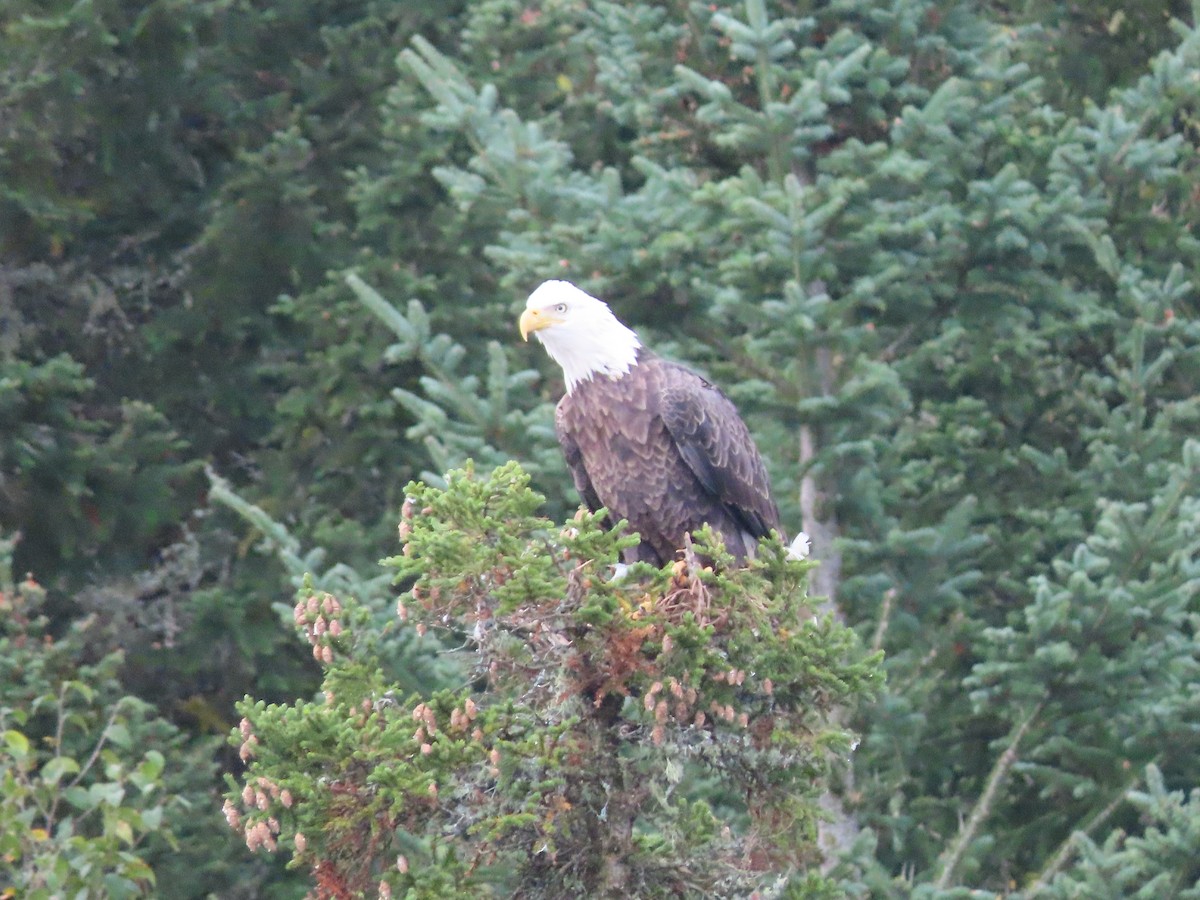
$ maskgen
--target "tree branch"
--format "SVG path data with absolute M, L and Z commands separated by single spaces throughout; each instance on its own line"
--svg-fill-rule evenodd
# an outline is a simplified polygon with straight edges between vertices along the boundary
M 1127 782 L 1112 800 L 1097 812 L 1080 828 L 1072 832 L 1055 853 L 1030 886 L 1030 892 L 1034 894 L 1039 887 L 1045 887 L 1049 882 L 1068 862 L 1076 848 L 1080 837 L 1088 835 L 1107 820 L 1125 801 L 1129 793 L 1141 780 L 1140 772 Z
M 1029 728 L 1043 709 L 1045 703 L 1040 701 L 1015 730 L 1008 746 L 997 760 L 989 776 L 984 790 L 950 850 L 944 855 L 940 874 L 934 886 L 938 889 L 946 889 L 968 847 L 991 810 L 996 795 L 1018 757 L 1018 748 Z
M 895 598 L 897 593 L 896 589 L 892 587 L 884 591 L 878 623 L 871 642 L 871 649 L 876 652 L 882 649 L 883 642 L 888 628 Z

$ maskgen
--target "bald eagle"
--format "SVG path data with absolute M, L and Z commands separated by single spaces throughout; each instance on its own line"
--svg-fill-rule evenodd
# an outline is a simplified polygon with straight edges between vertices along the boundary
M 686 537 L 707 523 L 722 536 L 727 549 L 740 563 L 753 556 L 759 539 L 774 530 L 785 540 L 776 505 L 772 498 L 766 469 L 747 428 L 731 401 L 716 387 L 686 367 L 663 359 L 643 348 L 636 334 L 616 318 L 607 305 L 564 280 L 543 282 L 529 297 L 518 325 L 525 341 L 533 333 L 563 370 L 567 389 L 556 409 L 556 433 L 579 495 L 592 512 L 604 506 L 615 521 L 623 518 L 640 537 L 640 544 L 625 551 L 625 562 L 645 561 L 659 567 L 676 558 Z

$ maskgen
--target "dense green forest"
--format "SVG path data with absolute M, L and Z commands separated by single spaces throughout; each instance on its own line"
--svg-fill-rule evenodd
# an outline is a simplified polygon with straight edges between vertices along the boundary
M 577 896 L 580 889 L 650 896 L 1200 898 L 1200 43 L 1200 5 L 1179 0 L 762 0 L 695 2 L 284 0 L 8 0 L 0 11 L 0 897 Z M 562 373 L 516 334 L 516 315 L 534 286 L 565 277 L 608 302 L 653 348 L 708 373 L 736 401 L 767 460 L 785 524 L 812 536 L 814 567 L 768 556 L 761 569 L 702 578 L 658 572 L 640 587 L 571 581 L 568 620 L 613 640 L 644 639 L 615 683 L 646 719 L 641 742 L 614 751 L 601 723 L 505 701 L 451 653 L 470 617 L 462 584 L 497 571 L 543 593 L 566 585 L 535 551 L 552 533 L 566 560 L 610 559 L 621 541 L 581 517 L 552 429 Z M 586 747 L 605 785 L 644 765 L 652 819 L 617 841 L 587 843 L 565 823 L 596 798 L 570 789 Z M 563 659 L 549 639 L 479 649 L 530 691 Z M 710 592 L 742 618 L 680 621 L 661 604 Z M 495 619 L 519 638 L 536 632 L 501 595 Z M 534 759 L 544 780 L 521 782 L 505 761 Z M 419 779 L 457 772 L 460 796 Z M 769 706 L 782 744 L 754 729 Z M 710 758 L 687 742 L 701 732 L 719 742 Z M 404 736 L 374 724 L 403 708 Z M 695 717 L 694 679 L 712 721 Z M 774 628 L 802 608 L 805 628 Z M 339 807 L 331 783 L 359 791 Z

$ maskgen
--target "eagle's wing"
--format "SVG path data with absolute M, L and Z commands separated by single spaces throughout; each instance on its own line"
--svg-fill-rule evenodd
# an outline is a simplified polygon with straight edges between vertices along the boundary
M 664 362 L 661 417 L 680 454 L 701 484 L 754 539 L 765 536 L 774 528 L 785 541 L 777 507 L 771 496 L 767 471 L 747 427 L 733 404 L 720 390 L 686 367 Z
M 575 438 L 566 426 L 563 404 L 569 399 L 565 396 L 556 407 L 555 420 L 556 434 L 567 465 L 578 493 L 590 511 L 594 512 L 603 506 L 594 488 L 583 463 L 581 450 Z

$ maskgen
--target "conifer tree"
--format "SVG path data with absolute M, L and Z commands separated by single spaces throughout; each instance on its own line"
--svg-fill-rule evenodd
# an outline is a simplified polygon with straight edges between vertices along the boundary
M 361 895 L 436 897 L 499 893 L 531 897 L 757 896 L 765 888 L 827 895 L 833 887 L 816 872 L 814 799 L 831 759 L 849 751 L 850 736 L 830 720 L 830 711 L 870 692 L 878 681 L 878 657 L 865 657 L 852 631 L 819 614 L 805 594 L 805 563 L 790 560 L 779 541 L 765 545 L 753 566 L 737 570 L 709 532 L 688 559 L 658 571 L 643 564 L 616 580 L 611 568 L 632 538 L 602 527 L 603 514 L 579 514 L 562 526 L 535 513 L 543 502 L 517 464 L 510 463 L 483 477 L 469 468 L 448 473 L 446 490 L 412 482 L 400 527 L 403 553 L 385 562 L 406 585 L 392 628 L 374 629 L 366 606 L 305 585 L 293 616 L 326 670 L 322 699 L 281 706 L 246 700 L 235 741 L 248 770 L 226 797 L 226 817 L 252 850 L 285 848 L 311 872 L 319 896 Z M 381 638 L 400 632 L 440 633 L 461 667 L 457 685 L 413 695 L 388 680 L 378 664 Z M 702 569 L 698 552 L 715 561 Z

